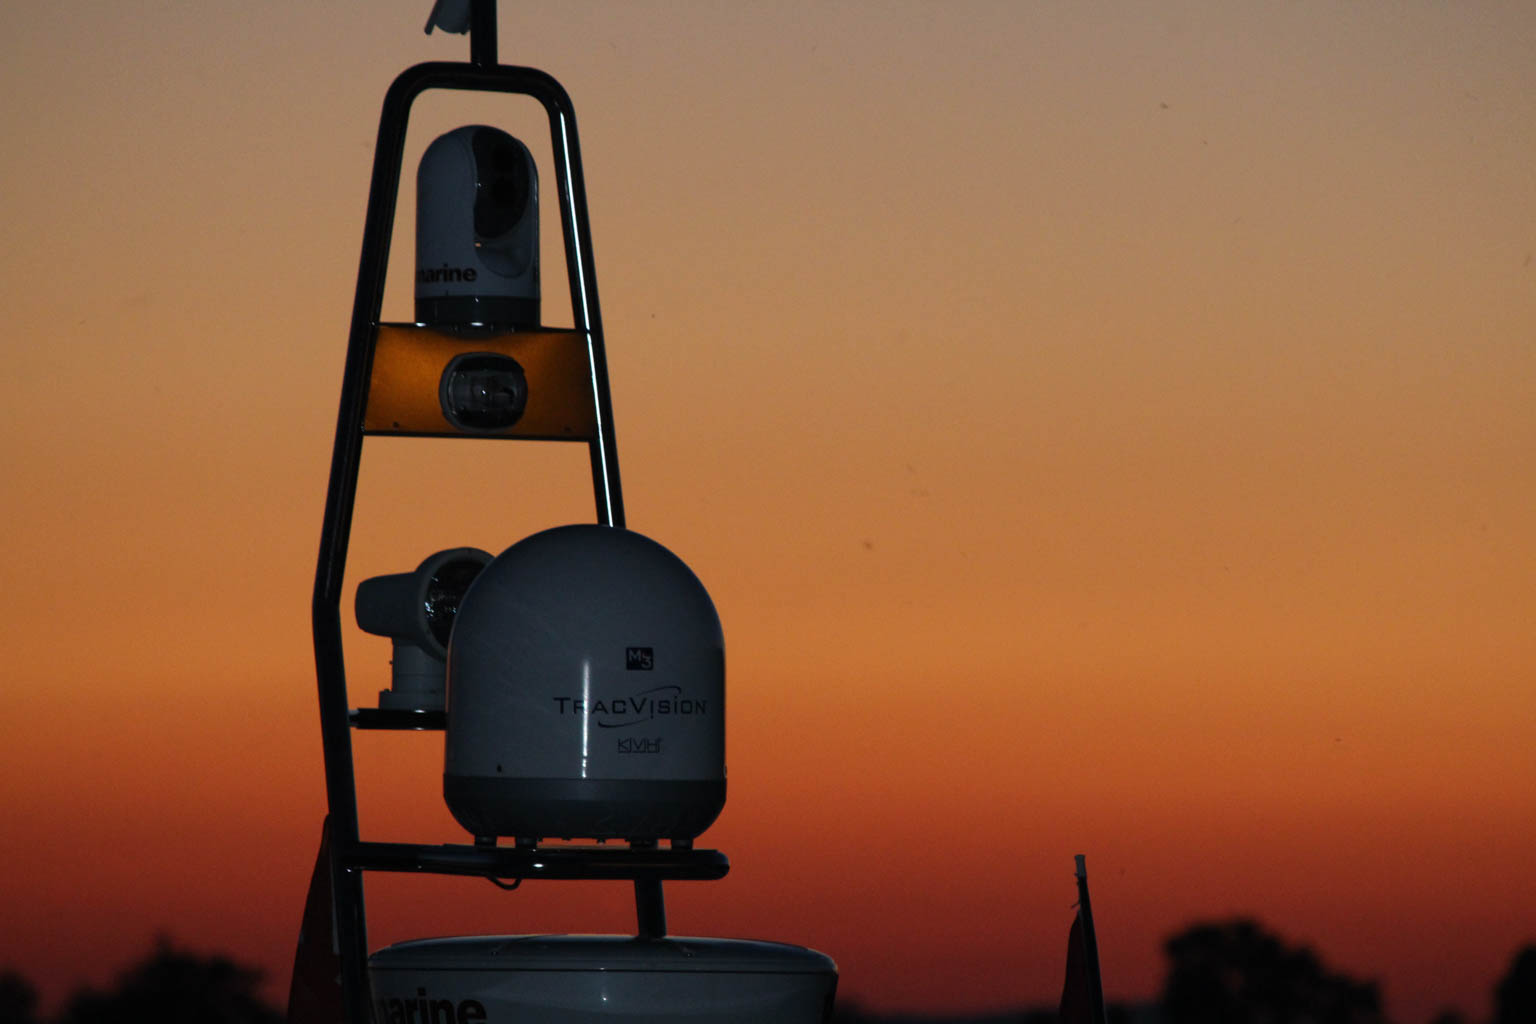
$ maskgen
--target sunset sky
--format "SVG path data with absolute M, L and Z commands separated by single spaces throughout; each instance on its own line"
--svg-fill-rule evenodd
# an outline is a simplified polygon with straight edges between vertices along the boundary
M 1072 854 L 1087 854 L 1108 996 L 1151 999 L 1164 973 L 1161 940 L 1193 920 L 1250 914 L 1350 974 L 1379 980 L 1394 1019 L 1419 1024 L 1448 1004 L 1478 1017 L 1513 952 L 1536 930 L 1536 6 L 1528 3 L 642 3 L 501 4 L 500 58 L 552 72 L 572 95 L 580 124 L 629 524 L 677 551 L 711 590 L 726 630 L 729 705 L 727 809 L 701 842 L 731 856 L 728 879 L 668 888 L 673 931 L 801 942 L 837 959 L 843 997 L 886 1011 L 986 1010 L 1058 998 L 1072 908 Z M 5 706 L 0 725 L 0 956 L 57 1000 L 81 982 L 105 983 L 160 934 L 263 965 L 282 995 L 324 807 L 309 606 L 375 132 L 384 88 L 412 62 L 467 59 L 465 37 L 421 34 L 431 2 L 267 4 L 99 2 L 0 5 L 0 263 L 6 319 L 0 393 Z M 592 518 L 585 452 L 578 446 L 374 438 L 366 443 L 344 611 L 352 702 L 369 705 L 388 680 L 388 642 L 357 632 L 349 608 L 355 582 L 460 544 L 498 551 L 539 528 Z M 541 883 L 508 895 L 479 880 L 369 876 L 371 944 L 427 935 L 631 929 L 634 909 L 623 885 Z M 466 842 L 440 799 L 441 734 L 357 736 L 365 838 Z M 530 102 L 433 93 L 416 105 L 405 173 L 435 135 L 464 123 L 498 123 L 547 156 L 547 131 Z M 413 205 L 406 189 L 384 316 L 409 319 Z M 553 206 L 546 207 L 546 321 L 569 324 Z

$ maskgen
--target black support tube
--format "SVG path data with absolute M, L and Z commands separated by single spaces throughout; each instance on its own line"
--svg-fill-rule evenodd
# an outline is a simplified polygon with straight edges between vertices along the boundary
M 667 934 L 667 926 L 662 881 L 657 878 L 636 878 L 634 884 L 637 919 L 637 930 L 639 938 L 661 938 Z
M 424 845 L 397 843 L 360 842 L 335 859 L 345 867 L 362 870 L 508 878 L 567 880 L 684 880 L 709 881 L 725 877 L 730 865 L 724 854 L 711 850 L 662 850 L 637 846 L 631 848 L 576 846 L 538 848 L 479 845 Z
M 496 0 L 471 0 L 470 42 L 472 63 L 484 67 L 495 67 L 498 61 L 497 52 L 497 27 Z

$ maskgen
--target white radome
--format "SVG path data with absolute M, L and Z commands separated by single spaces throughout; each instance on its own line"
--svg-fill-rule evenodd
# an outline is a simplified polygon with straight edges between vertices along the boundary
M 444 793 L 451 812 L 472 835 L 527 838 L 692 839 L 710 825 L 724 805 L 724 645 L 719 618 L 705 588 L 683 562 L 660 544 L 632 531 L 597 525 L 571 525 L 544 531 L 509 547 L 480 573 L 462 600 L 449 642 Z

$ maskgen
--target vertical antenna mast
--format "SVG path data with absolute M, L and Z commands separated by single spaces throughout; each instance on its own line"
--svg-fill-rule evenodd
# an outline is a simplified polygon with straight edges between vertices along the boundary
M 470 39 L 472 63 L 484 67 L 493 67 L 498 64 L 496 0 L 470 0 Z

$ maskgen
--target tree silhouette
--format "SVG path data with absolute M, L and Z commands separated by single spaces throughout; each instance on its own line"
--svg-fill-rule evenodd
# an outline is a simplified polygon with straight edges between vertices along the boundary
M 1290 948 L 1251 920 L 1197 924 L 1167 940 L 1165 948 L 1171 964 L 1160 1002 L 1166 1024 L 1384 1024 L 1376 985 L 1328 972 L 1308 948 Z
M 22 975 L 12 970 L 2 970 L 0 974 L 0 1024 L 35 1024 L 38 996 L 35 987 Z
M 1495 1009 L 1494 1024 L 1529 1024 L 1536 1019 L 1536 945 L 1527 945 L 1516 952 L 1507 971 L 1496 987 L 1494 995 Z
M 155 1021 L 161 1024 L 282 1024 L 283 1015 L 261 1000 L 257 991 L 263 973 L 222 956 L 203 957 L 173 948 L 165 937 L 158 939 L 154 952 L 120 976 L 116 990 L 104 993 L 88 988 L 75 993 L 58 1019 L 60 1024 L 117 1024 L 128 1021 Z
M 1430 1020 L 1430 1024 L 1467 1024 L 1466 1019 L 1460 1011 L 1453 1008 L 1447 1008 L 1441 1010 Z

